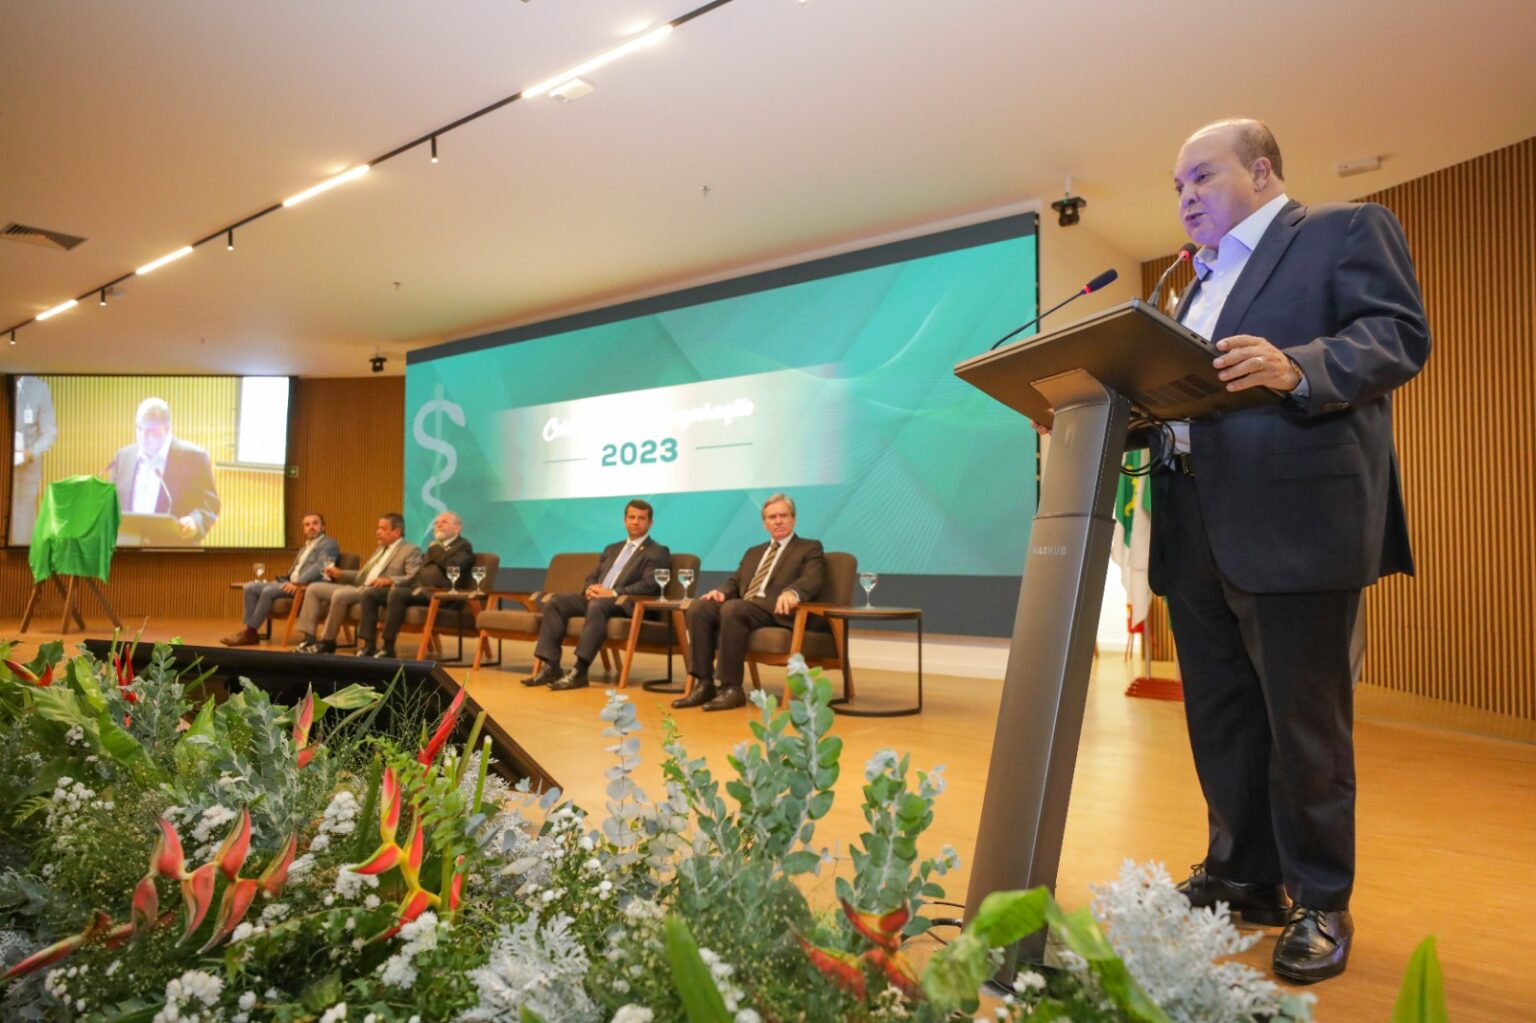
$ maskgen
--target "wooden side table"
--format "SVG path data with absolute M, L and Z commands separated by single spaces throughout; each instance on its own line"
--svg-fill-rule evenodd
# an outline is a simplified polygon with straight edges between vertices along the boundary
M 464 627 L 465 615 L 473 623 L 484 608 L 486 594 L 478 590 L 435 589 L 431 591 L 431 598 L 422 627 L 422 638 L 416 654 L 416 660 L 425 660 L 433 638 L 439 611 L 444 603 L 463 604 L 458 621 L 458 650 L 454 660 L 438 662 L 444 664 L 460 664 L 465 660 L 463 642 L 466 635 Z M 500 658 L 493 662 L 487 662 L 486 666 L 500 665 Z M 477 647 L 477 654 L 481 652 Z
M 644 614 L 649 610 L 663 611 L 670 627 L 667 634 L 667 673 L 664 678 L 644 680 L 640 683 L 642 690 L 661 693 L 685 693 L 688 687 L 686 682 L 680 686 L 674 681 L 673 670 L 674 645 L 687 659 L 687 638 L 685 612 L 691 601 L 687 599 L 666 599 L 646 597 L 635 597 L 632 604 L 631 627 L 618 686 L 623 689 L 628 683 L 632 662 L 638 646 Z
M 848 705 L 854 700 L 853 688 L 848 671 L 844 672 L 845 684 L 843 695 L 831 701 L 834 711 L 844 715 L 860 717 L 887 717 L 908 716 L 921 713 L 923 705 L 922 609 L 909 607 L 849 606 L 834 606 L 816 611 L 826 618 L 851 624 L 873 621 L 913 621 L 916 627 L 917 647 L 917 701 L 915 706 L 886 710 L 867 710 Z M 846 668 L 850 667 L 848 628 L 840 629 L 834 626 L 832 630 L 841 661 Z

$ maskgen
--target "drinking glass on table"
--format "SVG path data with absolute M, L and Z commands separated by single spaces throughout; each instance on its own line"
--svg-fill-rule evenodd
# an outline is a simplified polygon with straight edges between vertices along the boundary
M 670 568 L 654 568 L 653 576 L 659 588 L 659 594 L 662 599 L 666 599 L 666 590 L 671 578 L 671 573 Z
M 456 564 L 448 567 L 446 573 L 451 585 L 451 589 L 456 591 L 457 587 L 457 582 L 460 576 L 460 568 Z
M 878 581 L 878 574 L 874 572 L 859 572 L 859 582 L 866 593 L 866 607 L 872 607 L 872 592 Z
M 689 593 L 691 586 L 695 580 L 695 571 L 690 568 L 684 568 L 678 570 L 677 577 L 679 582 L 683 589 L 683 599 L 688 599 Z
M 481 591 L 482 585 L 487 573 L 487 569 L 485 565 L 478 564 L 473 567 L 471 574 L 473 580 L 475 584 L 475 590 L 477 593 Z
M 266 569 L 264 562 L 256 562 L 252 566 L 256 581 L 260 582 L 264 580 Z

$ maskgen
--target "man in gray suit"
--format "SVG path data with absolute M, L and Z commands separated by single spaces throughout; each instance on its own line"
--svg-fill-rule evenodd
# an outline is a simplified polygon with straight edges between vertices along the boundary
M 351 611 L 371 588 L 382 590 L 405 582 L 416 575 L 422 563 L 422 551 L 403 539 L 404 518 L 398 513 L 388 513 L 379 519 L 376 527 L 377 549 L 357 570 L 344 570 L 332 566 L 324 570 L 325 581 L 313 583 L 307 587 L 298 620 L 303 639 L 295 649 L 305 653 L 334 653 L 340 628 L 347 623 Z M 316 639 L 317 627 L 324 616 L 324 632 Z
M 1194 258 L 1197 278 L 1178 311 L 1182 323 L 1216 343 L 1215 366 L 1230 391 L 1262 386 L 1285 395 L 1282 401 L 1186 425 L 1169 466 L 1154 476 L 1150 586 L 1167 597 L 1184 683 L 1185 709 L 1195 764 L 1208 807 L 1209 841 L 1204 860 L 1181 887 L 1196 907 L 1223 902 L 1252 922 L 1285 925 L 1274 948 L 1274 972 L 1298 983 L 1325 979 L 1345 969 L 1353 931 L 1348 905 L 1354 879 L 1355 772 L 1352 739 L 1352 642 L 1364 587 L 1389 574 L 1413 570 L 1392 431 L 1392 392 L 1420 372 L 1432 344 L 1404 232 L 1390 211 L 1373 204 L 1302 205 L 1286 197 L 1279 148 L 1267 125 L 1247 119 L 1210 124 L 1185 141 L 1173 170 L 1180 216 L 1188 236 L 1201 247 Z
M 257 581 L 246 583 L 243 589 L 244 601 L 243 628 L 222 639 L 223 644 L 229 646 L 257 645 L 260 641 L 258 630 L 270 615 L 272 603 L 282 595 L 292 596 L 297 593 L 299 585 L 306 585 L 320 580 L 327 565 L 333 565 L 339 556 L 339 546 L 334 539 L 325 534 L 324 517 L 317 513 L 308 513 L 303 517 L 302 527 L 306 541 L 297 554 L 288 572 L 271 582 Z

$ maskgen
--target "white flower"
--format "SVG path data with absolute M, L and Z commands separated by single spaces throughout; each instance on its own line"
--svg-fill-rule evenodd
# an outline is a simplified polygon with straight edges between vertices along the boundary
M 254 1008 L 257 1000 L 257 996 L 254 992 L 249 991 L 242 993 L 237 1003 L 239 1009 L 247 1012 Z
M 617 1011 L 613 1017 L 611 1023 L 652 1023 L 654 1016 L 652 1009 L 631 1004 L 626 1004 Z
M 342 867 L 338 873 L 334 888 L 337 894 L 346 899 L 355 899 L 365 888 L 376 889 L 380 882 L 376 875 L 357 873 L 346 867 Z
M 297 881 L 303 878 L 313 868 L 315 863 L 314 857 L 311 853 L 307 852 L 292 861 L 289 868 L 288 877 L 290 882 Z
M 309 845 L 309 852 L 314 853 L 324 852 L 329 848 L 330 842 L 330 838 L 328 834 L 322 831 L 316 835 Z
M 345 1002 L 339 1002 L 326 1011 L 320 1018 L 320 1023 L 336 1023 L 347 1018 L 347 1006 Z
M 761 1023 L 761 1016 L 756 1010 L 749 1008 L 741 1010 L 734 1015 L 734 1023 Z

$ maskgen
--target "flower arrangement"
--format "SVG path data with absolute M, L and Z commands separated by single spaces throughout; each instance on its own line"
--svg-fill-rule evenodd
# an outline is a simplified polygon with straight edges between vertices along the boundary
M 925 855 L 919 846 L 944 786 L 942 769 L 915 770 L 908 759 L 883 750 L 864 767 L 865 831 L 851 851 L 851 874 L 835 877 L 836 906 L 816 905 L 804 893 L 831 862 L 816 838 L 841 770 L 829 681 L 795 664 L 783 706 L 759 694 L 759 713 L 721 775 L 690 753 L 670 722 L 663 738 L 665 790 L 652 798 L 637 783 L 640 721 L 624 695 L 613 694 L 601 714 L 613 759 L 600 821 L 555 793 L 510 787 L 492 772 L 480 720 L 462 723 L 463 691 L 440 720 L 393 712 L 388 732 L 375 727 L 382 694 L 358 686 L 281 708 L 247 682 L 221 702 L 197 693 L 204 679 L 178 673 L 164 647 L 136 677 L 123 650 L 104 661 L 50 644 L 31 662 L 0 667 L 0 1012 L 7 1020 L 232 1021 L 543 1021 L 547 1023 L 760 1023 L 796 1020 L 937 1021 L 980 1010 L 980 991 L 1010 945 L 1043 926 L 1051 929 L 1061 968 L 1020 974 L 1013 993 L 993 1001 L 990 1019 L 1163 1020 L 1307 1020 L 1309 1005 L 1223 958 L 1243 946 L 1225 914 L 1189 910 L 1160 869 L 1128 867 L 1088 908 L 1066 914 L 1044 890 L 994 894 L 970 923 L 923 963 L 912 953 L 955 852 Z

